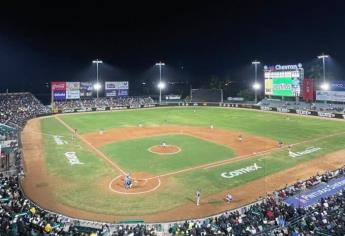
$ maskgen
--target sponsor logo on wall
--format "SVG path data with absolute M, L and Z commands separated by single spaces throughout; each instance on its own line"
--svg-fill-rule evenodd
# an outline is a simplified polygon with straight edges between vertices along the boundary
M 226 172 L 224 172 L 220 175 L 224 178 L 233 178 L 241 175 L 246 174 L 257 171 L 258 169 L 263 168 L 255 163 L 253 165 L 249 166 L 239 169 L 232 171 Z
M 285 113 L 289 113 L 291 111 L 289 109 L 285 108 L 278 107 L 277 110 L 279 112 Z
M 318 116 L 321 117 L 334 118 L 335 116 L 335 114 L 331 113 L 322 112 L 318 112 Z
M 309 115 L 312 113 L 310 111 L 304 110 L 296 110 L 296 113 L 300 115 Z
M 271 111 L 272 109 L 272 108 L 265 106 L 261 106 L 260 109 L 264 111 Z

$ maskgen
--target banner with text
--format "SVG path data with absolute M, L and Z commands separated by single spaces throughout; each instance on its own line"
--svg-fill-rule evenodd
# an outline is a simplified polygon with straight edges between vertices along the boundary
M 80 82 L 66 82 L 66 99 L 80 99 Z
M 107 97 L 128 96 L 128 92 L 129 86 L 128 81 L 112 81 L 110 82 L 105 82 L 105 93 Z
M 330 91 L 341 91 L 345 92 L 345 81 L 332 81 L 330 85 Z
M 303 82 L 303 99 L 308 102 L 313 102 L 314 100 L 314 80 L 312 79 L 304 79 Z
M 54 101 L 62 101 L 66 100 L 66 92 L 65 90 L 61 91 L 57 90 L 52 92 L 53 93 L 53 97 Z
M 58 81 L 60 82 L 51 82 L 51 90 L 54 91 L 66 91 L 66 82 L 62 82 Z
M 80 85 L 80 97 L 91 97 L 92 95 L 92 83 L 90 82 L 81 82 Z
M 316 93 L 316 100 L 321 101 L 332 101 L 341 102 L 345 102 L 345 91 L 327 91 L 317 90 Z

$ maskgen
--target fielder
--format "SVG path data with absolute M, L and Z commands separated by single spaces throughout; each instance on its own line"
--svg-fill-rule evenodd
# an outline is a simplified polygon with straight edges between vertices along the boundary
M 243 140 L 243 136 L 240 134 L 238 138 L 241 143 Z
M 199 190 L 197 190 L 196 193 L 196 205 L 199 206 L 200 204 L 200 202 L 201 194 Z

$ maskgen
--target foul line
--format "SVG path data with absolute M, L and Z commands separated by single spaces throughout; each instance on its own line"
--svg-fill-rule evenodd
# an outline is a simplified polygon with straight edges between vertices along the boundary
M 90 147 L 90 148 L 98 154 L 101 158 L 107 162 L 114 168 L 118 171 L 125 175 L 127 173 L 123 170 L 107 156 L 102 152 L 94 146 L 84 138 L 80 135 L 77 133 L 74 134 L 74 130 L 62 120 L 56 115 L 54 117 L 62 124 L 71 132 L 80 140 Z

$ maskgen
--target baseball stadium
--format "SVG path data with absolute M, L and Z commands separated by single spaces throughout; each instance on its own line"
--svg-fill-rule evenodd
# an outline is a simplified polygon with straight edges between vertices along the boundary
M 29 212 L 38 209 L 69 219 L 78 220 L 80 229 L 87 231 L 104 229 L 104 224 L 119 229 L 120 225 L 146 224 L 156 229 L 155 233 L 163 235 L 173 233 L 180 221 L 209 219 L 241 211 L 243 215 L 253 214 L 253 206 L 277 200 L 286 207 L 291 207 L 307 209 L 320 199 L 343 189 L 345 130 L 342 114 L 301 108 L 308 103 L 300 102 L 298 107 L 294 102 L 289 108 L 273 99 L 266 98 L 256 104 L 223 102 L 222 91 L 195 89 L 190 93 L 191 101 L 182 100 L 178 102 L 156 101 L 150 97 L 134 97 L 83 99 L 58 99 L 53 102 L 52 111 L 45 107 L 30 93 L 1 94 L 2 103 L 12 104 L 16 100 L 24 100 L 17 106 L 18 112 L 24 111 L 23 104 L 27 104 L 28 116 L 20 119 L 8 116 L 8 122 L 2 124 L 2 132 L 17 133 L 19 142 L 12 140 L 6 155 L 8 159 L 14 155 L 18 160 L 22 156 L 22 164 L 15 165 L 20 173 L 17 178 L 23 195 L 30 203 Z M 52 82 L 52 98 L 57 98 L 55 88 L 80 87 L 80 82 Z M 273 232 L 279 226 L 266 223 L 261 229 L 261 233 Z M 335 188 L 327 191 L 332 180 Z M 296 215 L 291 215 L 289 220 L 296 220 Z M 320 102 L 318 110 L 325 106 Z M 327 185 L 323 184 L 325 177 Z
M 80 2 L 56 3 L 17 3 L 13 9 L 2 5 L 0 19 L 0 236 L 345 236 L 345 51 L 341 50 L 345 40 L 344 21 L 345 1 L 315 1 L 198 1 L 170 2 L 134 1 Z

